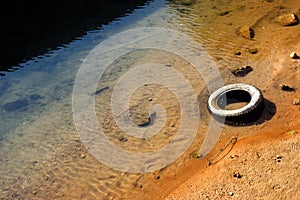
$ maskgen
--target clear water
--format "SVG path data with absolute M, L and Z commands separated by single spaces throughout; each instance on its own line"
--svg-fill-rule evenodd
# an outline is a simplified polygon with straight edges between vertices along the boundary
M 216 24 L 209 24 L 214 18 L 207 9 L 213 8 L 215 3 L 209 1 L 193 6 L 174 5 L 162 0 L 156 0 L 126 16 L 96 30 L 91 31 L 67 45 L 37 57 L 23 64 L 23 68 L 0 78 L 0 147 L 1 151 L 0 158 L 0 199 L 118 199 L 127 194 L 133 185 L 137 188 L 146 187 L 139 184 L 139 180 L 142 175 L 116 171 L 100 163 L 89 154 L 81 142 L 75 128 L 72 112 L 72 92 L 76 73 L 84 59 L 93 48 L 108 37 L 123 31 L 139 27 L 160 27 L 173 29 L 183 32 L 192 37 L 213 53 L 213 57 L 224 66 L 233 63 L 244 63 L 250 61 L 242 57 L 234 57 L 233 51 L 241 46 L 245 49 L 250 46 L 252 41 L 241 42 L 232 40 L 232 35 L 228 34 L 230 19 L 226 22 L 216 20 Z M 169 99 L 164 97 L 167 92 L 163 88 L 151 87 L 152 94 L 157 94 L 157 100 L 170 107 L 174 119 L 170 123 L 177 123 L 178 105 Z M 109 89 L 98 96 L 96 108 L 101 111 L 98 115 L 100 121 L 106 118 L 106 114 L 109 110 L 106 105 Z M 153 150 L 161 147 L 172 139 L 175 132 L 170 129 L 167 136 L 154 138 L 147 147 L 147 150 Z M 191 82 L 198 94 L 202 92 L 204 85 L 197 82 L 202 78 L 192 73 L 187 66 L 182 72 L 191 78 Z M 122 135 L 118 130 L 114 130 L 110 123 L 104 120 L 104 126 L 110 134 L 111 140 L 117 143 Z M 162 59 L 153 52 L 146 51 L 129 58 L 136 59 L 141 58 L 150 61 Z M 131 145 L 143 145 L 140 141 L 130 140 L 131 144 L 125 142 L 118 145 L 134 151 Z M 108 74 L 104 83 L 99 83 L 99 88 L 114 82 L 117 76 Z M 176 57 L 169 57 L 165 61 L 171 58 L 173 66 L 188 65 Z M 181 159 L 175 166 L 171 166 L 167 171 L 172 174 L 172 170 L 184 163 Z M 229 7 L 228 1 L 217 6 L 223 10 Z M 143 98 L 137 93 L 136 102 Z M 200 141 L 204 138 L 200 135 L 196 141 Z M 263 4 L 262 9 L 266 8 L 270 5 Z M 132 61 L 124 60 L 126 65 Z M 268 81 L 264 76 L 261 81 Z M 204 129 L 207 121 L 203 122 Z M 165 55 L 162 51 L 160 55 Z

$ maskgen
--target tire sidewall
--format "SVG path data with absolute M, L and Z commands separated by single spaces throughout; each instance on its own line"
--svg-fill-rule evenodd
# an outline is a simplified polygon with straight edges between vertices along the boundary
M 218 89 L 211 94 L 208 100 L 208 108 L 210 112 L 214 115 L 218 117 L 225 118 L 230 118 L 235 117 L 244 116 L 254 111 L 258 108 L 260 108 L 263 102 L 263 98 L 262 94 L 259 89 L 252 85 L 247 84 L 243 83 L 235 83 L 237 84 L 232 84 L 224 86 Z M 250 102 L 246 105 L 238 109 L 232 110 L 228 110 L 222 109 L 216 106 L 217 105 L 217 101 L 220 96 L 235 90 L 241 90 L 246 92 L 249 93 L 250 97 Z

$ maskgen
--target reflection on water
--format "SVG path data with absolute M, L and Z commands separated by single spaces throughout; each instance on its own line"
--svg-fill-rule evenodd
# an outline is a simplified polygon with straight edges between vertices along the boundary
M 66 0 L 62 1 L 58 0 L 54 0 L 45 2 L 16 0 L 10 1 L 0 7 L 1 18 L 0 47 L 0 56 L 1 60 L 0 67 L 0 71 L 12 71 L 18 68 L 17 66 L 13 67 L 10 66 L 27 61 L 30 57 L 37 56 L 57 47 L 65 45 L 73 41 L 75 37 L 83 35 L 89 30 L 97 29 L 113 20 L 114 18 L 123 16 L 135 8 L 139 5 L 144 5 L 148 0 L 137 0 L 131 1 L 113 0 L 109 1 L 97 0 L 92 0 L 78 1 Z
M 25 62 L 23 68 L 0 78 L 0 150 L 0 170 L 0 199 L 118 199 L 128 193 L 137 194 L 131 190 L 132 185 L 137 191 L 143 188 L 153 188 L 153 193 L 145 194 L 145 198 L 151 198 L 157 188 L 153 175 L 143 175 L 118 172 L 100 163 L 91 156 L 81 142 L 74 126 L 72 112 L 72 90 L 76 74 L 84 58 L 95 46 L 108 37 L 116 33 L 135 27 L 155 26 L 175 29 L 183 32 L 194 38 L 208 50 L 220 67 L 221 71 L 232 65 L 253 64 L 255 59 L 261 59 L 256 55 L 249 56 L 245 51 L 258 43 L 252 40 L 246 40 L 237 36 L 236 31 L 239 26 L 246 24 L 263 29 L 269 20 L 263 16 L 278 5 L 279 1 L 274 0 L 272 3 L 256 1 L 243 1 L 237 2 L 229 1 L 219 2 L 207 0 L 190 5 L 172 4 L 162 0 L 158 0 L 136 10 L 132 14 L 113 22 L 99 30 L 90 31 L 87 35 L 59 49 Z M 150 102 L 160 102 L 169 109 L 171 119 L 168 123 L 169 130 L 165 134 L 152 138 L 148 141 L 131 140 L 111 124 L 112 119 L 105 114 L 109 112 L 109 99 L 113 84 L 118 74 L 118 66 L 107 72 L 105 82 L 99 84 L 98 88 L 96 109 L 101 110 L 98 114 L 99 120 L 112 141 L 120 146 L 134 151 L 134 145 L 143 145 L 147 143 L 147 150 L 154 150 L 169 142 L 175 136 L 178 119 L 178 105 L 163 87 L 151 86 L 138 90 L 132 100 L 132 113 L 141 106 L 146 114 Z M 193 72 L 189 65 L 174 55 L 165 54 L 167 62 L 173 61 L 172 65 L 188 77 L 198 96 L 205 86 L 200 76 Z M 130 65 L 140 58 L 152 62 L 161 58 L 154 54 L 165 55 L 161 52 L 140 51 L 137 58 L 128 56 L 117 64 L 123 66 Z M 177 169 L 188 159 L 188 154 L 165 170 L 164 173 L 174 175 Z M 202 140 L 207 129 L 207 118 L 201 122 L 202 128 L 197 137 L 193 148 L 197 148 Z M 235 51 L 243 51 L 241 56 L 235 56 Z M 261 81 L 268 81 L 265 76 Z

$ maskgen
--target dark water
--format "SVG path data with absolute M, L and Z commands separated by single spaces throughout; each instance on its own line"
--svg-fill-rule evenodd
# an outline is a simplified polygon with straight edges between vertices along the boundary
M 27 1 L 21 0 L 16 0 L 8 2 L 0 7 L 0 22 L 1 26 L 0 37 L 0 71 L 2 76 L 6 72 L 13 71 L 18 68 L 18 64 L 26 62 L 30 58 L 34 57 L 68 44 L 77 38 L 83 36 L 90 30 L 100 29 L 103 25 L 107 24 L 116 18 L 124 16 L 131 12 L 139 6 L 145 5 L 148 1 L 144 0 L 126 1 L 117 0 L 107 1 L 100 0 L 72 1 L 60 1 L 56 0 L 52 1 L 43 1 L 31 0 Z

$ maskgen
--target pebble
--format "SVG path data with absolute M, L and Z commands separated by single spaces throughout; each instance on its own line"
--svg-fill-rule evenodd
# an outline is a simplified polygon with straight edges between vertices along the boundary
M 257 48 L 250 48 L 248 49 L 249 53 L 254 54 L 255 54 L 259 51 L 258 50 Z
M 290 55 L 290 56 L 292 59 L 296 59 L 300 58 L 296 53 L 297 52 L 292 52 Z
M 253 68 L 250 66 L 235 66 L 237 67 L 233 67 L 229 69 L 231 72 L 232 73 L 236 76 L 240 77 L 244 77 L 245 76 L 252 71 L 253 71 Z
M 242 175 L 238 172 L 234 172 L 233 175 L 234 178 L 240 178 L 238 179 L 242 178 Z
M 235 53 L 234 51 L 234 55 L 241 55 L 241 52 L 240 51 L 236 51 Z
M 230 158 L 233 159 L 240 157 L 237 155 L 231 155 Z
M 119 139 L 120 142 L 127 142 L 129 140 L 123 136 L 120 136 Z
M 297 16 L 293 13 L 288 13 L 290 14 L 284 14 L 279 16 L 275 19 L 275 23 L 276 22 L 281 25 L 286 26 L 290 26 L 295 25 L 299 23 L 299 20 Z
M 282 156 L 280 155 L 276 155 L 276 159 L 274 159 L 278 162 L 281 162 L 282 160 Z
M 224 12 L 223 10 L 220 14 L 219 12 L 219 16 L 224 16 L 230 13 L 230 11 L 226 10 Z
M 280 84 L 279 86 L 281 90 L 286 91 L 294 91 L 295 89 L 291 86 L 290 86 L 287 84 Z
M 294 98 L 293 104 L 296 105 L 300 105 L 300 98 L 296 98 L 295 100 Z
M 85 154 L 81 154 L 80 157 L 81 158 L 83 159 L 87 157 L 86 156 Z
M 235 194 L 233 192 L 229 192 L 229 195 L 232 196 Z
M 141 116 L 137 116 L 137 119 L 136 117 L 135 122 L 138 126 L 143 127 L 149 125 L 151 122 L 151 118 L 149 117 L 143 116 L 145 115 L 139 115 Z
M 47 175 L 45 177 L 45 181 L 49 180 L 50 177 Z
M 250 27 L 245 25 L 243 26 L 242 26 L 239 30 L 240 35 L 245 38 L 250 39 L 254 38 L 255 32 L 254 34 L 254 30 Z
M 289 130 L 287 133 L 290 135 L 292 135 L 298 133 L 296 130 Z

